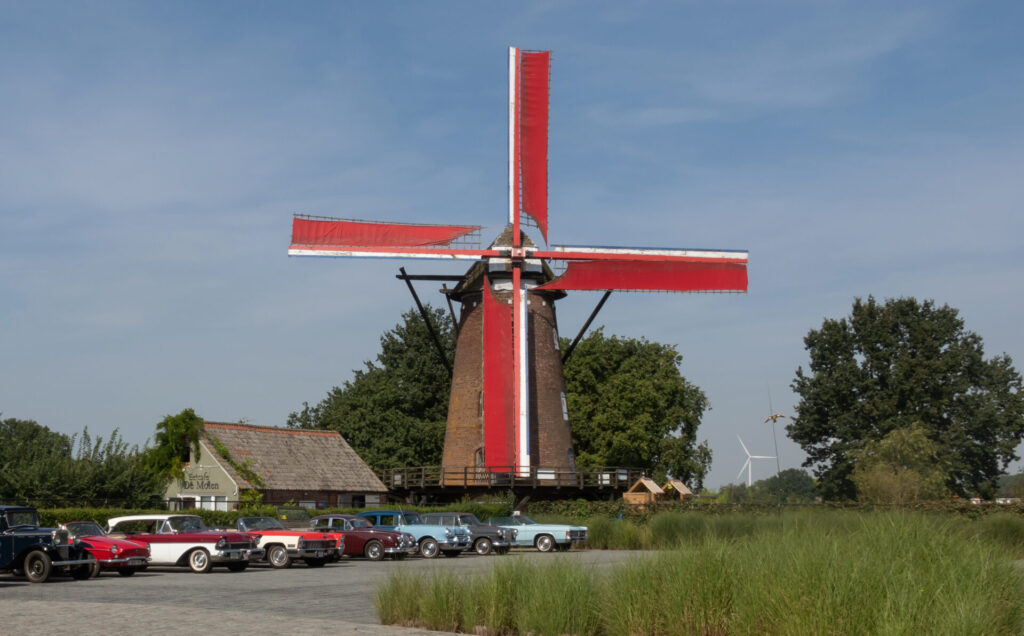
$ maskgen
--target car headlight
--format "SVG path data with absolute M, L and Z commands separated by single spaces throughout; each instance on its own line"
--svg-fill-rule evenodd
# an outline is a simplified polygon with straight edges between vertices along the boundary
M 219 539 L 215 545 L 216 549 L 223 549 L 227 546 L 227 542 L 226 538 L 223 537 Z
M 452 530 L 448 528 L 445 528 L 445 536 L 449 538 L 453 535 Z
M 119 546 L 115 544 L 111 546 L 111 554 L 116 556 L 119 552 L 120 551 Z

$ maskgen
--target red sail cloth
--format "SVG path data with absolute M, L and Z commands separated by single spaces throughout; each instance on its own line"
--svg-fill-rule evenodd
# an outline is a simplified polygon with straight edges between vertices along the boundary
M 336 247 L 368 247 L 372 246 L 391 247 L 446 246 L 456 239 L 479 229 L 481 226 L 458 226 L 376 223 L 342 220 L 328 220 L 294 217 L 291 243 L 293 247 L 327 248 Z
M 550 55 L 550 51 L 521 53 L 520 72 L 520 85 L 521 104 L 519 110 L 520 167 L 522 194 L 521 205 L 523 211 L 533 218 L 547 242 L 548 146 Z
M 745 263 L 731 263 L 676 261 L 574 261 L 569 263 L 565 272 L 550 282 L 537 288 L 556 290 L 633 290 L 694 292 L 701 291 L 747 291 L 747 272 Z
M 503 473 L 513 464 L 514 458 L 513 448 L 514 392 L 511 309 L 508 305 L 497 300 L 490 289 L 489 281 L 485 275 L 483 288 L 483 393 L 484 429 L 484 448 L 485 464 L 489 467 L 502 467 Z

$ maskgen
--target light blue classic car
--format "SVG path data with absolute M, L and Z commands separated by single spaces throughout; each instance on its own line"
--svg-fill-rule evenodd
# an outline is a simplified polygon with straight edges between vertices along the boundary
M 487 524 L 513 529 L 517 530 L 515 546 L 524 547 L 535 546 L 540 552 L 548 552 L 556 549 L 560 551 L 568 550 L 572 544 L 584 542 L 587 538 L 587 527 L 562 524 L 542 524 L 534 521 L 528 517 L 520 515 L 516 515 L 509 517 L 496 517 L 488 519 Z
M 358 516 L 369 520 L 375 527 L 409 533 L 413 535 L 419 546 L 419 554 L 425 558 L 435 558 L 440 552 L 447 557 L 456 557 L 473 545 L 470 536 L 465 527 L 452 527 L 422 523 L 418 513 L 397 510 L 373 510 L 359 513 Z

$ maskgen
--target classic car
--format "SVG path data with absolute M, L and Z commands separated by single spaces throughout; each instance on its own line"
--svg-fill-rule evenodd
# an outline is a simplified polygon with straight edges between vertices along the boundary
M 363 556 L 371 560 L 380 560 L 387 556 L 400 560 L 409 554 L 416 554 L 419 550 L 419 546 L 413 536 L 407 532 L 401 532 L 374 527 L 368 520 L 355 515 L 341 514 L 326 514 L 313 517 L 310 521 L 311 528 L 326 531 L 343 531 L 345 537 L 344 554 L 351 556 Z
M 274 568 L 289 568 L 293 561 L 300 560 L 310 567 L 321 567 L 329 560 L 335 560 L 344 550 L 345 538 L 341 533 L 292 529 L 287 528 L 274 518 L 266 516 L 240 517 L 236 522 L 236 529 L 242 532 L 258 533 L 261 537 L 258 547 L 265 551 L 265 560 Z
M 494 552 L 498 554 L 506 554 L 514 544 L 517 533 L 517 529 L 482 524 L 472 513 L 455 513 L 444 512 L 440 513 L 426 513 L 421 515 L 422 522 L 450 526 L 464 526 L 470 534 L 473 550 L 479 555 L 485 555 Z
M 540 552 L 548 552 L 552 550 L 564 551 L 569 549 L 572 544 L 585 542 L 587 535 L 587 527 L 562 524 L 542 524 L 534 521 L 528 517 L 520 515 L 514 515 L 510 517 L 497 517 L 488 519 L 487 524 L 510 528 L 517 530 L 516 545 L 522 547 L 535 546 Z
M 435 558 L 440 552 L 447 557 L 455 557 L 471 547 L 469 534 L 465 528 L 426 524 L 423 523 L 418 513 L 395 510 L 375 510 L 360 512 L 357 516 L 369 520 L 375 527 L 406 532 L 412 535 L 419 546 L 419 554 L 425 558 Z
M 93 559 L 79 542 L 73 541 L 65 529 L 40 528 L 37 511 L 31 507 L 2 505 L 0 509 L 0 571 L 11 571 L 23 574 L 30 583 L 46 582 L 55 571 L 68 574 L 77 579 L 87 579 L 92 573 Z
M 251 561 L 257 561 L 263 558 L 265 550 L 258 548 L 259 534 L 228 531 L 213 531 L 205 528 L 200 517 L 194 515 L 172 514 L 119 516 L 110 519 L 106 528 L 108 536 L 149 544 L 151 552 L 151 565 L 172 566 L 188 566 L 193 572 L 206 573 L 215 565 L 225 565 L 230 571 L 237 572 L 245 570 Z
M 137 571 L 146 567 L 150 560 L 150 547 L 146 544 L 107 536 L 101 527 L 93 521 L 64 523 L 61 527 L 67 531 L 72 539 L 81 543 L 94 560 L 91 565 L 93 576 L 98 576 L 102 570 L 112 570 L 123 576 L 132 576 Z

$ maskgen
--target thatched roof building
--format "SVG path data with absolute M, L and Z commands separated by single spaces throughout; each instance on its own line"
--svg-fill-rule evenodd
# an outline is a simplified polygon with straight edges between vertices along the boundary
M 262 502 L 274 504 L 292 503 L 309 507 L 337 506 L 354 507 L 384 502 L 387 489 L 372 470 L 337 432 L 331 431 L 281 428 L 234 423 L 205 422 L 200 442 L 201 456 L 186 469 L 186 479 L 173 482 L 166 493 L 169 500 L 183 500 L 183 508 L 189 504 L 222 509 L 235 508 L 244 491 L 257 491 L 262 494 Z

